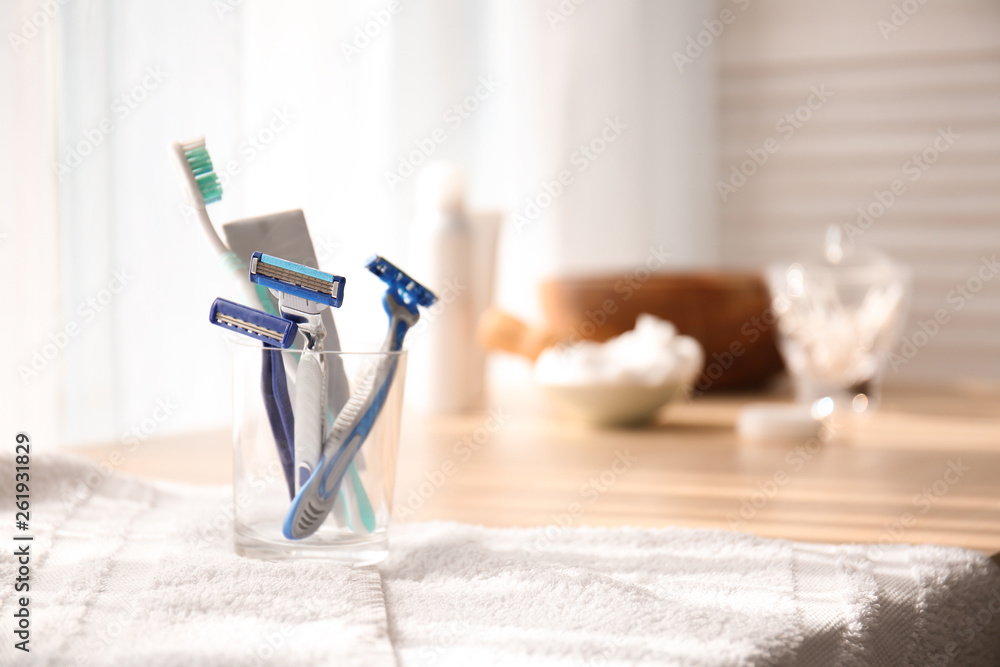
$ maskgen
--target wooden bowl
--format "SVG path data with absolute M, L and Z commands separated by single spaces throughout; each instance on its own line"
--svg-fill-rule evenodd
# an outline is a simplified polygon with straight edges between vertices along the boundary
M 699 272 L 648 274 L 638 272 L 629 276 L 621 276 L 554 279 L 541 284 L 542 304 L 548 326 L 554 334 L 567 341 L 588 340 L 603 341 L 632 329 L 639 314 L 648 313 L 673 322 L 679 333 L 691 336 L 700 342 L 705 352 L 705 367 L 694 388 L 694 395 L 710 390 L 751 388 L 761 385 L 783 369 L 783 364 L 775 344 L 776 314 L 771 310 L 769 293 L 762 277 L 755 273 Z

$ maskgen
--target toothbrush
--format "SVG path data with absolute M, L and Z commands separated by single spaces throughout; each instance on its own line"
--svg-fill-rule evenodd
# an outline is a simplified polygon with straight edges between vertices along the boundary
M 244 304 L 260 308 L 273 315 L 278 315 L 267 289 L 259 285 L 252 286 L 242 279 L 248 268 L 238 257 L 250 255 L 251 248 L 261 242 L 274 243 L 293 256 L 315 261 L 315 252 L 301 211 L 293 211 L 247 220 L 233 221 L 222 225 L 228 244 L 221 239 L 208 215 L 206 205 L 222 200 L 222 186 L 215 171 L 203 136 L 187 142 L 174 142 L 170 147 L 188 201 L 196 211 L 202 228 L 210 244 L 218 254 L 224 269 L 235 278 Z M 371 533 L 375 525 L 374 513 L 354 463 L 352 463 L 350 488 L 354 491 L 354 498 L 363 527 Z M 338 358 L 327 374 L 331 403 L 339 410 L 346 401 L 347 379 L 342 364 Z M 327 330 L 328 349 L 337 350 L 339 346 L 336 329 L 329 311 L 325 311 L 328 319 Z M 363 459 L 358 458 L 357 467 L 362 467 Z M 329 420 L 334 420 L 327 410 Z
M 297 323 L 218 297 L 211 306 L 209 317 L 210 323 L 263 342 L 261 380 L 263 400 L 290 496 L 294 497 L 295 490 L 294 477 L 294 424 L 281 350 L 293 345 L 298 329 Z
M 225 271 L 233 276 L 241 278 L 245 271 L 245 267 L 240 259 L 220 238 L 208 214 L 207 205 L 222 200 L 222 187 L 214 168 L 203 137 L 185 142 L 174 142 L 171 147 L 175 165 L 181 178 L 188 201 L 195 210 L 199 221 L 209 243 L 217 254 Z M 266 312 L 276 314 L 266 291 L 256 290 L 241 279 L 235 279 L 241 290 L 241 297 L 245 305 L 255 307 L 260 304 Z
M 394 378 L 398 362 L 398 354 L 385 355 L 370 368 L 337 418 L 324 443 L 322 454 L 313 473 L 297 494 L 283 524 L 283 533 L 287 539 L 303 539 L 315 533 L 324 521 L 334 505 L 337 492 L 353 458 L 357 454 L 371 430 L 383 407 Z M 435 295 L 382 257 L 376 256 L 368 260 L 365 267 L 388 284 L 388 288 L 383 298 L 383 304 L 389 319 L 389 326 L 382 348 L 382 352 L 397 352 L 401 350 L 406 333 L 419 319 L 418 306 L 428 307 L 436 301 Z
M 251 283 L 267 287 L 278 299 L 281 316 L 297 323 L 306 338 L 296 372 L 295 413 L 295 480 L 297 489 L 309 478 L 319 457 L 325 429 L 325 400 L 326 384 L 324 359 L 319 353 L 323 348 L 325 329 L 321 313 L 330 306 L 339 307 L 342 302 L 345 278 L 259 252 L 251 254 L 249 273 Z

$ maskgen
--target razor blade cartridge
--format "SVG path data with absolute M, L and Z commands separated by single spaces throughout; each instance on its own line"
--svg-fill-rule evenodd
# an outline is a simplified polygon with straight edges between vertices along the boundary
M 386 283 L 390 288 L 395 290 L 406 303 L 427 307 L 433 304 L 437 299 L 435 295 L 382 256 L 374 255 L 366 261 L 365 266 L 374 274 Z
M 251 255 L 249 276 L 251 282 L 314 302 L 335 307 L 341 307 L 346 279 L 317 269 L 259 252 L 255 252 Z
M 213 303 L 210 310 L 210 322 L 216 325 L 258 340 L 270 346 L 282 348 L 288 348 L 293 344 L 298 330 L 297 323 L 218 297 Z

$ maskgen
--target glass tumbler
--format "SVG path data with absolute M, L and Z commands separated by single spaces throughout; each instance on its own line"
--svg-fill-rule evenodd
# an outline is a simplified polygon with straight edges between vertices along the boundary
M 405 379 L 406 352 L 319 352 L 326 373 L 341 374 L 341 392 L 326 391 L 324 437 L 328 434 L 346 399 L 380 389 L 364 381 L 378 364 L 394 363 L 395 369 L 386 398 L 356 456 L 343 476 L 332 510 L 313 535 L 296 540 L 286 538 L 282 529 L 292 504 L 292 493 L 297 490 L 294 474 L 287 476 L 288 455 L 283 462 L 262 387 L 265 354 L 259 343 L 231 339 L 233 362 L 233 425 L 234 455 L 233 484 L 235 548 L 240 555 L 270 560 L 295 559 L 326 559 L 360 566 L 381 561 L 388 555 L 387 529 L 391 512 Z M 291 403 L 294 407 L 295 380 L 299 351 L 281 351 Z M 328 459 L 338 443 L 328 439 L 323 446 Z
M 778 337 L 779 347 L 794 383 L 798 401 L 810 404 L 827 397 L 833 400 L 832 409 L 841 414 L 850 413 L 863 414 L 875 409 L 880 399 L 881 383 L 887 358 L 898 341 L 908 307 L 910 287 L 910 271 L 878 254 L 862 255 L 835 262 L 825 261 L 776 264 L 767 268 L 766 276 L 772 299 L 772 307 L 778 315 Z

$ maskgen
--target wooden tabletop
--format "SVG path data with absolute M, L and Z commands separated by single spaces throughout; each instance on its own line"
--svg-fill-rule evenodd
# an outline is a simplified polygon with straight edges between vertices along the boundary
M 770 537 L 829 542 L 931 543 L 960 546 L 992 553 L 1000 551 L 1000 388 L 989 385 L 968 385 L 934 391 L 908 388 L 888 390 L 881 411 L 861 423 L 840 425 L 834 437 L 824 444 L 791 441 L 760 443 L 740 442 L 733 428 L 740 406 L 762 396 L 705 396 L 667 410 L 655 427 L 633 430 L 598 430 L 569 421 L 529 397 L 495 404 L 481 413 L 443 418 L 407 416 L 403 423 L 396 493 L 396 520 L 446 519 L 492 526 L 588 525 L 683 526 L 739 530 Z M 147 441 L 121 464 L 118 470 L 179 481 L 226 484 L 231 481 L 230 436 L 225 431 Z M 116 445 L 74 450 L 96 460 L 106 460 Z

